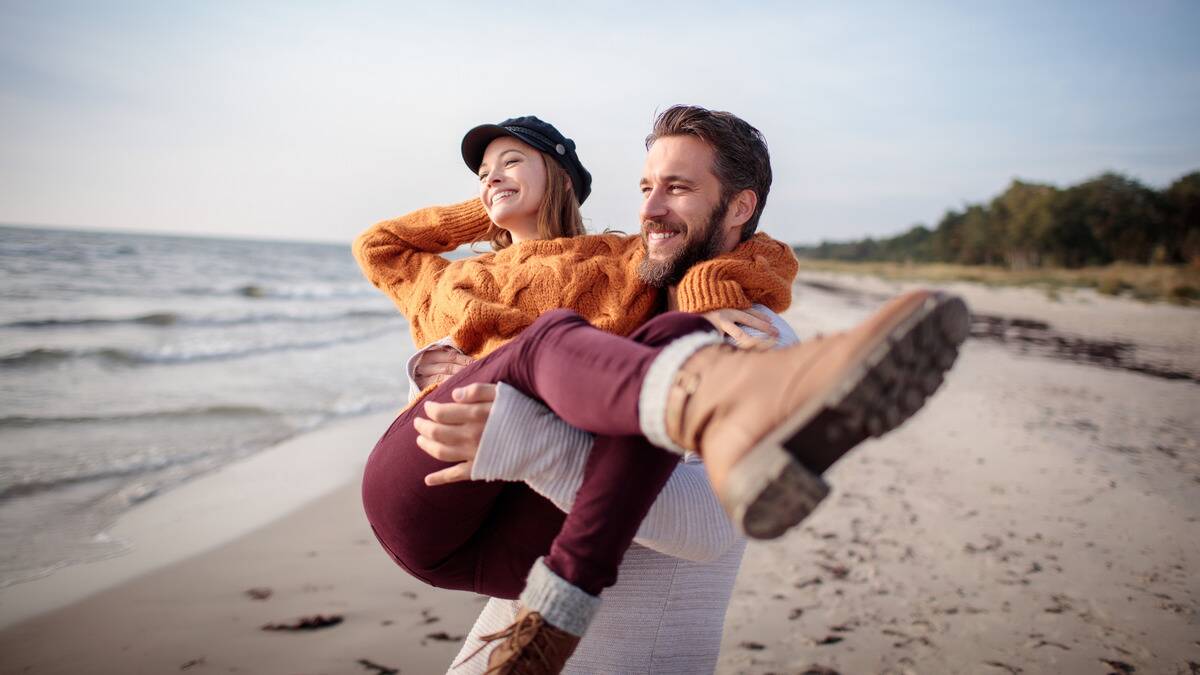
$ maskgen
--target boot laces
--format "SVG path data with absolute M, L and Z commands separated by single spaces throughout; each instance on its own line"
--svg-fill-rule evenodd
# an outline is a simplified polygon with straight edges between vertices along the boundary
M 553 664 L 546 649 L 535 638 L 545 624 L 539 613 L 531 612 L 521 620 L 500 631 L 480 636 L 482 644 L 474 651 L 455 664 L 454 669 L 477 657 L 486 647 L 499 640 L 503 640 L 497 648 L 508 648 L 510 652 L 509 658 L 485 671 L 484 675 L 499 672 L 507 666 L 515 664 L 524 659 L 537 661 L 540 666 L 549 669 Z

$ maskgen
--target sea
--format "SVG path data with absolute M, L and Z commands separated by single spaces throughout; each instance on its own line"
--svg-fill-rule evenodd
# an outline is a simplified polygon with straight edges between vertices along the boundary
M 388 300 L 363 278 L 346 244 L 259 241 L 10 227 L 0 227 L 0 587 L 42 576 L 60 567 L 122 554 L 128 545 L 105 532 L 126 509 L 211 470 L 341 418 L 401 408 L 407 389 L 403 366 L 413 349 L 406 322 Z

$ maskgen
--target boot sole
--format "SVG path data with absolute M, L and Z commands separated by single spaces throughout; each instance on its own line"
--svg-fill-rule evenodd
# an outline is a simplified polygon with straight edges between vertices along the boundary
M 721 497 L 735 524 L 751 539 L 774 539 L 805 519 L 829 492 L 828 486 L 818 474 L 804 465 L 821 466 L 821 471 L 867 438 L 880 436 L 894 429 L 917 412 L 942 383 L 944 373 L 952 366 L 969 330 L 969 312 L 963 300 L 937 292 L 900 319 L 866 348 L 866 355 L 853 363 L 829 383 L 822 395 L 816 396 L 755 445 L 731 470 Z

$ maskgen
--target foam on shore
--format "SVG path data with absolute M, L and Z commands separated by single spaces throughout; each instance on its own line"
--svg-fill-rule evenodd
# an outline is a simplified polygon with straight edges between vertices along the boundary
M 339 487 L 356 480 L 372 447 L 395 416 L 391 412 L 352 418 L 291 439 L 207 474 L 129 510 L 106 535 L 128 542 L 132 550 L 114 558 L 62 568 L 46 576 L 0 589 L 0 628 L 67 605 L 141 575 L 220 546 L 279 519 Z

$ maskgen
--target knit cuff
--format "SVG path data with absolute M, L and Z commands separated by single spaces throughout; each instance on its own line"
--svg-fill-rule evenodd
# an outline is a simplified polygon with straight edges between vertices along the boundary
M 528 575 L 525 588 L 519 599 L 524 606 L 539 613 L 543 619 L 555 627 L 578 637 L 582 637 L 590 624 L 600 605 L 600 598 L 587 593 L 558 576 L 545 565 L 544 558 L 538 557 Z
M 724 308 L 748 308 L 751 303 L 745 292 L 742 281 L 734 273 L 742 263 L 736 261 L 714 260 L 699 263 L 690 270 L 676 287 L 676 298 L 680 310 L 695 313 L 701 313 Z
M 680 311 L 699 313 L 728 308 L 745 309 L 753 303 L 762 303 L 774 311 L 782 311 L 790 305 L 793 282 L 798 270 L 798 261 L 791 247 L 762 233 L 758 233 L 740 244 L 732 251 L 712 259 L 698 263 L 688 270 L 677 286 L 676 297 Z
M 688 451 L 674 442 L 668 435 L 666 425 L 666 412 L 667 400 L 677 373 L 684 363 L 699 349 L 723 342 L 722 337 L 718 333 L 704 331 L 690 334 L 673 341 L 659 353 L 651 364 L 644 379 L 639 399 L 639 414 L 641 430 L 649 441 L 659 447 L 684 455 Z
M 440 225 L 443 229 L 444 236 L 448 238 L 452 247 L 456 247 L 462 244 L 471 243 L 482 241 L 492 224 L 481 200 L 477 197 L 457 204 L 441 207 L 441 214 Z

